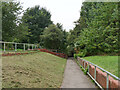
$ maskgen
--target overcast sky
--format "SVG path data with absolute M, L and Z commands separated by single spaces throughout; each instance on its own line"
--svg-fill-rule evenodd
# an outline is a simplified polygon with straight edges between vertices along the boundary
M 40 5 L 42 7 L 46 7 L 47 9 L 48 10 L 49 10 L 52 16 L 51 19 L 55 24 L 58 23 L 59 23 L 63 24 L 63 28 L 67 30 L 68 31 L 70 30 L 68 29 L 73 29 L 74 25 L 74 24 L 73 22 L 79 19 L 80 15 L 80 11 L 82 4 L 82 2 L 85 0 L 16 0 L 19 1 L 24 4 L 22 4 L 24 10 L 25 10 L 29 7 L 34 7 L 36 5 Z

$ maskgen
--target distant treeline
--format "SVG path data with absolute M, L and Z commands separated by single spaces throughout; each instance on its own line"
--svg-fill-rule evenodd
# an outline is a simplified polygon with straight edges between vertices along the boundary
M 81 9 L 80 16 L 78 20 L 73 23 L 75 23 L 75 27 L 74 29 L 67 32 L 63 28 L 62 24 L 58 23 L 55 25 L 51 19 L 51 13 L 45 8 L 39 7 L 41 6 L 37 6 L 30 8 L 29 8 L 24 11 L 20 3 L 18 2 L 3 2 L 2 5 L 2 40 L 4 41 L 8 41 L 26 43 L 36 43 L 40 44 L 43 48 L 51 49 L 55 49 L 68 54 L 72 56 L 75 52 L 79 56 L 93 55 L 107 53 L 118 53 L 119 51 L 120 43 L 118 39 L 119 35 L 120 27 L 119 29 L 120 23 L 119 14 L 120 16 L 118 5 L 119 7 L 119 2 L 83 2 Z M 20 18 L 22 12 L 23 16 L 21 17 Z
M 20 2 L 2 2 L 2 39 L 3 41 L 12 42 L 30 43 L 34 44 L 35 43 L 42 45 L 41 46 L 41 47 L 49 49 L 55 49 L 62 52 L 66 52 L 67 43 L 66 39 L 67 37 L 67 33 L 65 29 L 64 31 L 62 24 L 58 23 L 55 25 L 51 19 L 51 13 L 45 8 L 43 8 L 39 6 L 35 6 L 31 8 L 28 8 L 24 11 L 22 6 L 21 6 Z M 22 13 L 24 15 L 21 17 Z

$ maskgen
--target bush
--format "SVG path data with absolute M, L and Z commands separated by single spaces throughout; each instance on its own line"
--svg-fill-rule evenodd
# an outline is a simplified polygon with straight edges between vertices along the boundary
M 87 54 L 83 52 L 79 52 L 79 54 L 74 54 L 74 58 L 77 59 L 77 57 L 83 57 Z
M 78 53 L 80 54 L 77 54 L 78 57 L 82 57 L 86 56 L 87 53 L 86 50 L 83 50 Z
M 79 57 L 84 57 L 86 55 L 82 52 L 80 52 L 80 53 L 76 55 Z
M 74 54 L 74 58 L 77 59 L 77 54 Z

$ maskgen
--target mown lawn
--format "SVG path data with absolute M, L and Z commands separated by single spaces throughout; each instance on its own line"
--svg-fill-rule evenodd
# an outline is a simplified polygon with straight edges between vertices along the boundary
M 48 53 L 40 52 L 37 53 L 25 55 L 15 56 L 12 56 L 2 57 L 3 63 L 3 84 L 3 88 L 59 88 L 61 85 L 63 79 L 63 75 L 66 62 L 66 59 L 61 58 Z
M 108 71 L 117 76 L 119 76 L 118 73 L 118 64 L 119 62 L 120 63 L 119 61 L 118 63 L 118 57 L 119 56 L 90 56 L 88 57 L 82 58 L 93 63 L 99 66 Z M 120 68 L 119 71 L 120 73 Z

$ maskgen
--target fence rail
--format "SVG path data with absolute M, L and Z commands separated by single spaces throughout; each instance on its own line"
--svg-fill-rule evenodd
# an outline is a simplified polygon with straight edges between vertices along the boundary
M 90 62 L 83 59 L 79 57 L 78 56 L 77 60 L 84 61 L 83 63 L 84 63 L 84 64 L 81 64 L 80 62 L 80 64 L 84 69 L 85 71 L 85 63 L 85 62 L 89 64 L 87 64 L 88 70 L 87 74 L 92 78 L 99 87 L 103 90 L 103 87 L 97 82 L 96 77 L 96 68 L 97 68 L 101 70 L 107 74 L 106 79 L 106 86 L 107 90 L 109 89 L 109 75 L 118 80 L 119 83 L 120 79 L 120 78 L 114 75 L 100 67 Z M 90 67 L 89 69 L 90 63 L 93 67 L 94 65 L 95 70 L 94 71 L 94 77 L 89 73 Z
M 28 48 L 27 50 L 30 50 L 30 45 L 32 48 L 31 49 L 33 50 L 38 48 L 39 46 L 37 44 L 33 44 L 23 43 L 12 42 L 8 42 L 0 41 L 0 44 L 5 44 L 3 45 L 4 49 L 3 47 L 5 53 L 6 49 L 6 44 L 11 44 L 16 45 L 14 47 L 15 49 L 13 50 L 17 51 L 18 48 L 16 47 L 21 44 L 22 45 L 23 45 L 24 52 L 26 49 L 26 45 Z

